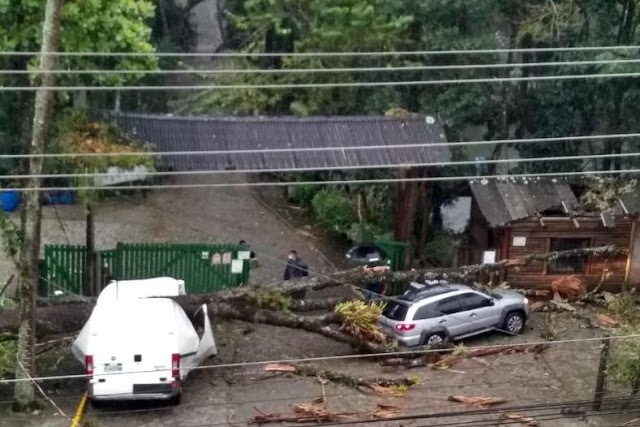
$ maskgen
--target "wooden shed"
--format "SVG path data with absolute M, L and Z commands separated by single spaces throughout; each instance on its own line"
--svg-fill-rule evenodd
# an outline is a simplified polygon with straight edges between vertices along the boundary
M 533 254 L 614 244 L 618 247 L 629 249 L 628 255 L 611 257 L 589 256 L 558 259 L 546 262 L 534 262 L 524 267 L 509 269 L 503 278 L 513 287 L 533 288 L 547 285 L 559 277 L 567 275 L 577 275 L 589 289 L 602 283 L 603 288 L 613 291 L 619 290 L 624 286 L 636 286 L 640 284 L 640 228 L 637 224 L 640 205 L 635 194 L 618 202 L 615 208 L 604 212 L 591 212 L 583 210 L 569 184 L 547 181 L 506 181 L 500 182 L 474 181 L 469 183 L 473 199 L 467 238 L 469 249 L 467 263 L 479 263 L 510 258 L 514 259 Z

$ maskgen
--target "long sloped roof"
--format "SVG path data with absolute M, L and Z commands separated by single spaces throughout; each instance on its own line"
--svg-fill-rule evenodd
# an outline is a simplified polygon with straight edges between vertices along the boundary
M 569 209 L 575 209 L 579 207 L 579 202 L 568 184 L 548 181 L 541 181 L 515 182 L 507 180 L 503 181 L 479 181 L 470 181 L 470 188 L 483 216 L 492 227 L 501 226 L 520 219 L 524 219 L 549 210 L 556 209 L 563 210 L 563 201 Z
M 175 170 L 217 170 L 236 169 L 240 170 L 313 169 L 336 169 L 360 166 L 368 167 L 428 164 L 451 161 L 450 148 L 440 145 L 431 147 L 427 144 L 446 142 L 445 132 L 441 124 L 431 116 L 416 118 L 403 118 L 379 116 L 276 117 L 182 117 L 167 115 L 109 114 L 106 118 L 116 123 L 122 130 L 142 143 L 149 143 L 155 152 L 257 150 L 252 153 L 226 153 L 215 155 L 196 154 L 163 156 L 160 160 L 161 166 Z M 296 149 L 312 149 L 307 151 L 259 152 L 270 149 Z M 358 149 L 332 150 L 312 150 L 324 147 L 358 147 Z M 386 146 L 381 149 L 367 149 L 368 146 Z

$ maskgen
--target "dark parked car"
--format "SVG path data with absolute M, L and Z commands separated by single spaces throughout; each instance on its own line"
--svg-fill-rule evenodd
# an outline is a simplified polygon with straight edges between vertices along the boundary
M 348 260 L 355 263 L 366 264 L 387 262 L 388 257 L 385 251 L 375 244 L 369 243 L 365 243 L 363 244 L 359 244 L 352 247 L 346 252 L 345 257 Z

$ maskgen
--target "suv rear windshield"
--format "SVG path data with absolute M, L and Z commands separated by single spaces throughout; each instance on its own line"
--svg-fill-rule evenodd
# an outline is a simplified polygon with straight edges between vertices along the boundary
M 392 301 L 389 301 L 384 309 L 382 315 L 392 320 L 401 321 L 405 320 L 409 308 L 407 305 Z

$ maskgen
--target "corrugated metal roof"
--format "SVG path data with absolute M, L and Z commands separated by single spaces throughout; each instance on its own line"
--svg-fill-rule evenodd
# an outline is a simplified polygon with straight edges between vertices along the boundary
M 451 152 L 447 146 L 422 146 L 397 148 L 393 145 L 405 145 L 446 142 L 445 132 L 441 124 L 430 116 L 410 119 L 379 116 L 278 117 L 181 117 L 162 115 L 108 114 L 107 118 L 119 125 L 121 129 L 141 142 L 150 144 L 155 151 L 259 150 L 296 148 L 369 146 L 382 145 L 390 147 L 385 149 L 262 153 L 250 153 L 213 155 L 166 156 L 160 160 L 162 166 L 176 170 L 213 170 L 238 169 L 265 170 L 299 168 L 328 169 L 356 166 L 389 166 L 444 162 L 451 161 Z
M 579 207 L 579 202 L 568 184 L 548 181 L 526 182 L 500 181 L 470 181 L 470 188 L 483 216 L 492 227 L 504 225 L 517 220 L 527 218 L 552 209 L 562 209 L 562 202 L 566 203 L 568 207 L 574 209 Z

